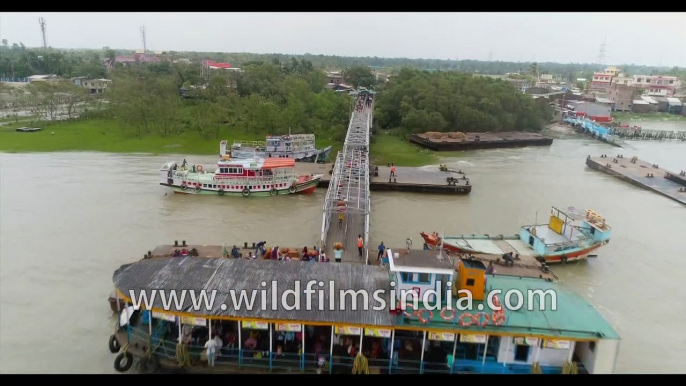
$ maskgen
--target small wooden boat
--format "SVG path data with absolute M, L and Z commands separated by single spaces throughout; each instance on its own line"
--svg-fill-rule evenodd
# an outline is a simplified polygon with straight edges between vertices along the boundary
M 425 242 L 431 246 L 438 246 L 443 242 L 443 248 L 449 251 L 461 253 L 502 255 L 511 253 L 515 256 L 532 256 L 540 261 L 548 263 L 562 263 L 594 257 L 591 253 L 609 242 L 611 235 L 611 228 L 606 224 L 605 219 L 591 210 L 580 212 L 571 207 L 565 212 L 553 206 L 548 224 L 527 225 L 520 228 L 520 233 L 512 236 L 496 235 L 470 235 L 442 236 L 435 232 L 428 234 L 424 232 L 420 233 Z

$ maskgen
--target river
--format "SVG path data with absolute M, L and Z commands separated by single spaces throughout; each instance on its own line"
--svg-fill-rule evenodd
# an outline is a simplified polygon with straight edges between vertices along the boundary
M 0 154 L 0 373 L 113 373 L 113 358 L 106 346 L 114 324 L 107 300 L 112 288 L 111 275 L 116 268 L 137 259 L 154 246 L 180 240 L 200 244 L 252 242 L 261 239 L 284 246 L 314 245 L 319 239 L 324 188 L 310 196 L 297 196 L 274 199 L 253 199 L 165 195 L 165 189 L 157 184 L 159 167 L 174 156 L 121 155 L 94 153 Z M 623 337 L 616 371 L 622 373 L 683 373 L 686 314 L 681 287 L 686 269 L 683 238 L 686 227 L 686 208 L 677 203 L 585 167 L 586 155 L 623 153 L 625 157 L 638 156 L 677 172 L 686 168 L 686 143 L 631 142 L 632 150 L 623 150 L 589 139 L 572 136 L 556 140 L 551 147 L 466 152 L 463 156 L 442 161 L 467 172 L 474 186 L 471 195 L 462 197 L 396 193 L 372 193 L 372 208 L 370 245 L 404 246 L 407 236 L 420 244 L 419 232 L 514 234 L 521 224 L 546 221 L 551 205 L 593 209 L 606 217 L 614 230 L 612 242 L 598 251 L 599 258 L 554 269 L 564 285 L 571 287 L 593 302 Z M 214 162 L 214 157 L 186 157 L 191 161 Z M 660 122 L 659 127 L 680 126 L 684 123 Z

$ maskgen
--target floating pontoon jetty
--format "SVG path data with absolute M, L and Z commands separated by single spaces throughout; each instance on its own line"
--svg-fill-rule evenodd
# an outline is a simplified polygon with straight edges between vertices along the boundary
M 456 151 L 482 149 L 489 149 L 519 147 L 536 146 L 548 146 L 553 143 L 553 139 L 536 133 L 520 132 L 484 133 L 450 133 L 429 132 L 421 134 L 414 134 L 410 136 L 410 142 L 412 142 L 435 151 Z

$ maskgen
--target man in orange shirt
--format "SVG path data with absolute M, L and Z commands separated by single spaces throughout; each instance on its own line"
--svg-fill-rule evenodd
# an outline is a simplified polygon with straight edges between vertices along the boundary
M 364 256 L 362 255 L 363 245 L 363 240 L 361 236 L 362 235 L 358 235 L 357 243 L 359 255 L 360 257 Z

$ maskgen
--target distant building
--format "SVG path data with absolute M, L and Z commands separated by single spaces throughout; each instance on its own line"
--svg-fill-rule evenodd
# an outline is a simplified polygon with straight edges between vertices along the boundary
M 632 103 L 632 110 L 630 111 L 637 113 L 649 113 L 657 111 L 657 105 L 654 106 L 654 110 L 652 105 L 647 101 L 640 99 L 637 100 L 633 100 Z
M 613 84 L 607 91 L 607 96 L 613 102 L 613 111 L 632 111 L 634 89 L 628 85 L 618 84 Z
M 72 79 L 73 84 L 87 89 L 90 94 L 96 94 L 103 93 L 111 82 L 111 80 L 103 79 L 92 79 L 85 77 L 77 77 Z
M 326 81 L 329 83 L 338 85 L 344 82 L 343 75 L 342 76 L 341 72 L 327 72 L 326 75 L 328 80 Z
M 172 60 L 168 54 L 160 53 L 149 53 L 137 52 L 133 55 L 125 55 L 117 56 L 113 59 L 108 58 L 104 60 L 104 64 L 108 69 L 113 67 L 117 63 L 121 64 L 125 66 L 134 65 L 140 63 L 154 63 L 167 62 Z
M 673 96 L 681 86 L 681 82 L 678 77 L 673 76 L 651 75 L 648 76 L 644 75 L 634 75 L 632 82 L 633 87 L 645 90 L 647 95 L 652 96 Z
M 660 112 L 667 112 L 669 107 L 668 99 L 664 97 L 653 97 L 654 100 L 657 101 L 657 111 Z
M 610 66 L 602 72 L 595 72 L 593 75 L 592 81 L 590 86 L 590 90 L 605 90 L 611 86 L 613 78 L 619 77 L 621 71 L 618 67 Z
M 581 113 L 591 119 L 598 121 L 605 121 L 611 117 L 611 107 L 603 104 L 598 103 L 581 101 L 582 102 L 575 102 L 569 101 L 574 107 L 574 112 Z
M 683 105 L 679 98 L 666 98 L 668 103 L 668 107 L 667 112 L 671 114 L 678 114 L 678 115 L 682 114 Z

